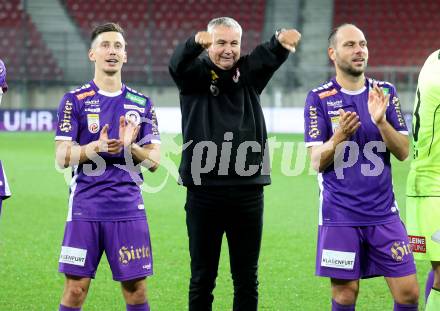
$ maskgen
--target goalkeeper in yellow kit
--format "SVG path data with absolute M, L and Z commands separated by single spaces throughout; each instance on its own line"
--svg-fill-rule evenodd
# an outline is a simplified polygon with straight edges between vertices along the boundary
M 407 185 L 406 220 L 409 237 L 415 259 L 427 260 L 431 261 L 434 274 L 434 281 L 432 286 L 428 285 L 429 296 L 427 296 L 426 311 L 440 310 L 440 49 L 427 57 L 419 76 L 412 121 L 414 157 L 408 177 Z

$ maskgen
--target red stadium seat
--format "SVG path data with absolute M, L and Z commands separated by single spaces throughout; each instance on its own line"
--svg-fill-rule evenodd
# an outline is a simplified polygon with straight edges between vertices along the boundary
M 27 13 L 23 11 L 20 0 L 0 1 L 0 24 L 2 27 L 0 30 L 0 35 L 2 39 L 0 43 L 1 57 L 7 66 L 8 72 L 8 79 L 13 80 L 26 80 L 31 81 L 54 80 L 59 80 L 62 76 L 62 71 L 58 66 L 52 54 L 46 46 L 42 39 L 41 35 L 37 30 Z
M 67 10 L 79 27 L 81 32 L 87 41 L 90 30 L 97 24 L 108 21 L 118 22 L 127 31 L 126 38 L 128 43 L 129 65 L 124 70 L 124 78 L 129 81 L 147 77 L 147 68 L 152 68 L 149 72 L 154 75 L 148 79 L 160 84 L 167 84 L 172 83 L 167 67 L 170 56 L 177 43 L 199 30 L 205 29 L 208 21 L 216 16 L 230 16 L 236 18 L 245 30 L 244 53 L 261 41 L 261 32 L 263 28 L 265 8 L 265 0 L 234 0 L 226 2 L 218 0 L 199 0 L 195 1 L 181 0 L 152 0 L 148 1 L 134 0 L 123 2 L 119 0 L 105 0 L 105 7 L 101 1 L 77 0 L 65 0 L 64 3 Z M 242 12 L 231 15 L 231 12 Z M 146 30 L 148 33 L 143 32 L 138 30 Z
M 429 56 L 429 52 L 438 48 L 438 39 L 440 35 L 440 22 L 437 16 L 440 9 L 440 4 L 438 0 L 413 1 L 409 0 L 391 0 L 387 1 L 373 0 L 356 2 L 355 7 L 351 0 L 335 0 L 333 22 L 335 26 L 348 22 L 358 25 L 366 34 L 371 55 L 369 62 L 371 66 L 419 66 L 423 64 L 425 54 Z

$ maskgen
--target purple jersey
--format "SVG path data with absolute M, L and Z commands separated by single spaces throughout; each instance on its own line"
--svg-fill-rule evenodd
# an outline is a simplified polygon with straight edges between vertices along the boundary
M 0 160 L 0 201 L 6 199 L 11 196 L 11 194 L 9 186 L 7 180 L 6 175 L 3 168 L 2 163 Z
M 80 145 L 84 145 L 99 139 L 100 132 L 105 124 L 109 124 L 108 136 L 115 139 L 119 138 L 119 117 L 123 116 L 141 124 L 140 132 L 136 141 L 139 145 L 143 145 L 160 142 L 156 117 L 152 103 L 149 98 L 129 88 L 124 85 L 121 90 L 115 93 L 110 93 L 100 90 L 92 81 L 80 88 L 64 95 L 58 110 L 58 122 L 55 140 L 61 141 L 74 141 Z M 131 220 L 145 217 L 143 201 L 140 186 L 143 179 L 142 174 L 138 171 L 128 169 L 132 160 L 131 154 L 127 153 L 130 158 L 126 163 L 123 150 L 119 155 L 111 155 L 107 153 L 100 153 L 100 157 L 88 162 L 73 167 L 73 175 L 70 187 L 69 210 L 68 220 L 74 219 L 83 220 Z
M 390 94 L 390 100 L 386 112 L 386 120 L 398 131 L 407 135 L 408 133 L 400 108 L 399 99 L 394 86 L 389 83 L 367 79 L 364 87 L 357 91 L 350 91 L 344 89 L 333 79 L 308 93 L 304 112 L 305 122 L 305 142 L 308 147 L 321 144 L 329 140 L 339 123 L 339 116 L 338 109 L 356 112 L 360 118 L 361 126 L 351 138 L 342 156 L 337 159 L 322 172 L 318 174 L 318 181 L 320 189 L 320 204 L 319 223 L 328 225 L 341 226 L 359 226 L 377 224 L 382 224 L 395 221 L 398 216 L 398 209 L 393 192 L 391 172 L 390 153 L 385 145 L 377 127 L 373 122 L 368 111 L 368 94 L 373 82 L 377 83 L 381 87 L 385 94 Z

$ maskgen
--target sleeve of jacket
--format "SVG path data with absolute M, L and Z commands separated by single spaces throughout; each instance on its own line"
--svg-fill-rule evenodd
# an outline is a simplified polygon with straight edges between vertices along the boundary
M 269 81 L 276 70 L 285 62 L 290 52 L 280 44 L 274 34 L 270 40 L 270 41 L 258 45 L 247 57 L 247 62 L 249 73 L 249 80 L 259 93 L 261 93 Z
M 195 37 L 193 36 L 177 46 L 171 57 L 169 65 L 169 72 L 178 87 L 181 91 L 192 86 L 203 77 L 204 67 L 201 61 L 198 57 L 203 51 L 203 47 L 195 42 Z

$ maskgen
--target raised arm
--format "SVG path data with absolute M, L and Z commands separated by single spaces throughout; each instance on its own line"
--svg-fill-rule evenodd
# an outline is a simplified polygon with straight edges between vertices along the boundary
M 369 93 L 368 108 L 372 119 L 378 128 L 387 148 L 398 160 L 403 161 L 408 157 L 409 151 L 409 140 L 408 135 L 400 133 L 386 120 L 386 112 L 390 99 L 390 95 L 385 95 L 383 91 L 375 84 Z
M 302 35 L 296 29 L 282 29 L 275 34 L 269 41 L 259 45 L 252 51 L 248 57 L 249 70 L 252 83 L 257 89 L 261 93 L 274 73 L 286 60 L 290 52 L 294 53 Z
M 181 88 L 184 88 L 189 82 L 196 81 L 202 77 L 203 71 L 203 67 L 198 57 L 204 50 L 212 44 L 212 39 L 210 34 L 206 32 L 198 32 L 196 35 L 189 38 L 184 42 L 178 45 L 172 54 L 169 65 L 169 71 L 176 84 Z M 192 81 L 188 81 L 189 78 Z

